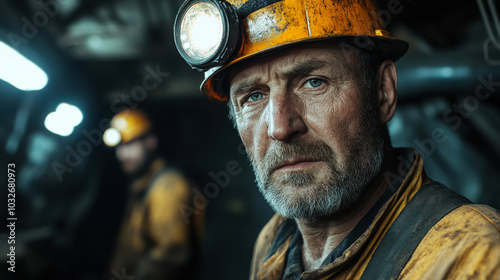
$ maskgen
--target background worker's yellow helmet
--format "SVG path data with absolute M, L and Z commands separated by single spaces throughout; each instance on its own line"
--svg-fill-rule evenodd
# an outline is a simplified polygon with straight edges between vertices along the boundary
M 182 57 L 194 68 L 205 72 L 205 79 L 201 86 L 202 93 L 215 100 L 228 101 L 227 90 L 224 83 L 229 69 L 241 62 L 257 56 L 279 50 L 300 43 L 324 40 L 339 40 L 375 52 L 382 57 L 397 61 L 406 51 L 409 45 L 402 40 L 391 38 L 384 28 L 377 4 L 372 0 L 207 0 L 187 0 L 179 10 L 174 27 L 174 36 L 176 45 Z
M 103 140 L 105 144 L 112 147 L 122 143 L 127 143 L 144 135 L 151 131 L 152 127 L 152 123 L 145 113 L 140 110 L 134 109 L 127 109 L 118 113 L 111 119 L 110 123 L 110 127 L 104 132 L 103 136 Z

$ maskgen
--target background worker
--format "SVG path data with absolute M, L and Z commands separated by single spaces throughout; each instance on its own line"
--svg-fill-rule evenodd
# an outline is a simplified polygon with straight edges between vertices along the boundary
M 176 28 L 176 43 L 181 54 L 192 67 L 206 71 L 201 91 L 215 100 L 228 101 L 230 113 L 251 161 L 259 189 L 277 214 L 264 227 L 256 241 L 250 278 L 255 279 L 500 279 L 500 212 L 488 206 L 477 205 L 428 178 L 424 172 L 422 155 L 412 149 L 397 149 L 392 147 L 386 124 L 393 117 L 397 102 L 397 75 L 394 62 L 407 51 L 407 43 L 389 36 L 377 15 L 380 14 L 374 2 L 367 0 L 249 1 L 187 1 L 178 13 Z M 221 40 L 203 41 L 194 36 L 204 27 Z
M 203 223 L 204 213 L 201 209 L 192 215 L 187 215 L 182 209 L 191 205 L 192 200 L 191 195 L 192 187 L 183 175 L 167 163 L 162 157 L 157 154 L 158 139 L 153 130 L 152 123 L 145 113 L 139 110 L 128 109 L 120 112 L 112 118 L 109 129 L 103 134 L 104 142 L 111 147 L 116 145 L 116 156 L 124 173 L 129 177 L 129 196 L 122 224 L 112 259 L 110 270 L 112 276 L 121 275 L 133 276 L 137 279 L 195 279 L 198 262 L 201 238 L 203 234 Z

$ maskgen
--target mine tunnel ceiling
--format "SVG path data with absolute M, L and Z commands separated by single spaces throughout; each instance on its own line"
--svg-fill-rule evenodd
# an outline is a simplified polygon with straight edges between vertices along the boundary
M 0 27 L 9 32 L 19 34 L 33 30 L 22 30 L 30 24 L 50 40 L 49 46 L 56 48 L 56 53 L 70 60 L 75 61 L 76 65 L 102 88 L 106 100 L 112 100 L 120 90 L 125 90 L 141 79 L 147 65 L 161 65 L 162 71 L 178 74 L 175 78 L 169 79 L 168 83 L 156 89 L 155 98 L 176 98 L 180 96 L 199 97 L 198 87 L 203 75 L 191 70 L 178 55 L 173 42 L 172 31 L 175 15 L 182 1 L 148 0 L 56 0 L 47 1 L 31 0 L 3 0 L 0 12 Z M 415 37 L 428 48 L 437 51 L 453 49 L 464 44 L 467 39 L 468 30 L 474 25 L 482 23 L 476 1 L 461 2 L 460 6 L 454 1 L 432 1 L 388 0 L 379 2 L 379 6 L 384 10 L 399 11 L 385 19 L 389 24 L 389 29 L 395 29 Z

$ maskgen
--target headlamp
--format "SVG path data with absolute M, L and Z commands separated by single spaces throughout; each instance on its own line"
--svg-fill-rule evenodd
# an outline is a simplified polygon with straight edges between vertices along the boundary
M 283 0 L 252 0 L 245 2 L 242 6 L 237 9 L 225 0 L 187 0 L 181 7 L 176 17 L 174 25 L 174 38 L 177 49 L 186 62 L 193 68 L 198 70 L 205 71 L 214 67 L 223 65 L 235 56 L 240 46 L 242 40 L 241 21 L 253 12 L 272 4 Z
M 103 135 L 103 140 L 106 145 L 110 147 L 113 147 L 117 145 L 121 142 L 121 135 L 119 131 L 115 128 L 113 128 L 111 127 L 106 130 Z
M 200 70 L 206 70 L 212 67 L 222 64 L 230 59 L 234 52 L 239 47 L 240 37 L 240 27 L 238 14 L 230 4 L 224 1 L 210 0 L 196 0 L 185 2 L 180 9 L 174 24 L 175 44 L 181 55 L 191 67 Z

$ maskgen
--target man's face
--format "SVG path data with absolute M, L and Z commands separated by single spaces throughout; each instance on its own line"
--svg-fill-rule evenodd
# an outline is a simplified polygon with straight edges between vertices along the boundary
M 383 141 L 380 131 L 378 112 L 368 102 L 360 82 L 363 78 L 357 57 L 344 54 L 341 49 L 330 43 L 293 49 L 237 68 L 230 77 L 230 98 L 237 128 L 251 160 L 260 190 L 276 212 L 286 217 L 310 220 L 330 216 L 346 209 L 358 200 L 366 185 L 379 171 L 383 155 Z
M 144 168 L 149 151 L 144 139 L 137 139 L 127 143 L 121 144 L 116 148 L 116 155 L 121 165 L 122 169 L 126 174 L 130 175 L 134 175 Z

